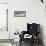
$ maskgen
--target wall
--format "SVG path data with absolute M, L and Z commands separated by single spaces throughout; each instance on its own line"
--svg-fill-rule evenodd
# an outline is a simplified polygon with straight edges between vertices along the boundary
M 44 32 L 44 36 L 45 46 L 46 46 L 46 29 Z M 44 9 L 45 12 L 45 16 L 46 14 L 46 0 L 44 0 L 45 11 Z
M 27 23 L 34 23 L 32 22 L 40 23 L 42 26 L 43 30 L 43 34 L 45 43 L 46 43 L 46 35 L 45 37 L 46 31 L 46 22 L 45 9 L 45 5 L 40 2 L 42 1 L 38 0 L 9 0 L 9 18 L 8 16 L 9 20 L 8 23 L 10 24 L 8 25 L 9 29 L 11 38 L 14 38 L 13 35 L 14 32 L 18 30 L 20 32 L 23 30 L 27 30 L 26 25 L 27 27 Z M 14 11 L 24 11 L 25 9 L 26 13 L 26 17 L 14 17 Z
M 0 3 L 8 3 L 8 0 L 0 0 Z

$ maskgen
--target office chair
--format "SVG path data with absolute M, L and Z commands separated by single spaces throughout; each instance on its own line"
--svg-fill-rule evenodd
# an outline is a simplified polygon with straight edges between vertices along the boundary
M 29 41 L 31 41 L 31 45 L 32 44 L 31 46 L 33 45 L 34 41 L 35 42 L 39 44 L 39 38 L 40 28 L 40 24 L 33 23 L 31 24 L 27 23 L 27 31 L 22 31 L 22 34 L 18 35 L 20 36 L 20 45 L 22 41 L 25 41 L 24 35 L 27 34 L 31 35 L 32 36 Z M 28 39 L 27 37 L 26 41 Z

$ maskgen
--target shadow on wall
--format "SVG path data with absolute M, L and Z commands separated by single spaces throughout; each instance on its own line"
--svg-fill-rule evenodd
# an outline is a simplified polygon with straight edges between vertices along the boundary
M 44 43 L 43 31 L 43 27 L 44 26 L 40 25 L 40 38 L 42 41 L 42 45 L 45 46 Z

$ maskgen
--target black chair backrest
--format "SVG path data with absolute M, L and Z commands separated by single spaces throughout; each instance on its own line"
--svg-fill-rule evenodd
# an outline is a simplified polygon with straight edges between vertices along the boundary
M 27 27 L 28 33 L 32 35 L 33 33 L 34 35 L 38 34 L 38 33 L 40 30 L 40 24 L 33 23 L 31 24 L 27 23 Z

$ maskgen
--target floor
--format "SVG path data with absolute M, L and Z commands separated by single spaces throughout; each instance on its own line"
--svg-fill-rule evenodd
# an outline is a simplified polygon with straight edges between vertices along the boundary
M 12 46 L 11 43 L 0 43 L 0 46 Z
M 23 41 L 22 40 L 21 45 L 20 44 L 20 42 L 16 42 L 12 45 L 11 43 L 5 43 L 7 42 L 3 43 L 5 42 L 1 43 L 0 42 L 0 46 L 27 46 L 31 46 L 31 43 L 27 41 Z M 36 44 L 32 45 L 35 46 L 43 46 L 40 44 L 41 45 Z
M 32 46 L 30 44 L 24 42 L 23 41 L 21 45 L 18 46 Z M 33 46 L 44 46 L 40 44 L 39 44 L 34 44 Z
M 17 46 L 15 45 L 10 44 L 12 43 L 0 43 L 0 46 Z M 32 46 L 29 44 L 24 42 L 23 41 L 21 45 L 17 43 L 17 45 L 18 46 Z M 32 45 L 35 46 L 43 46 L 41 44 L 39 45 L 35 44 L 37 45 Z

